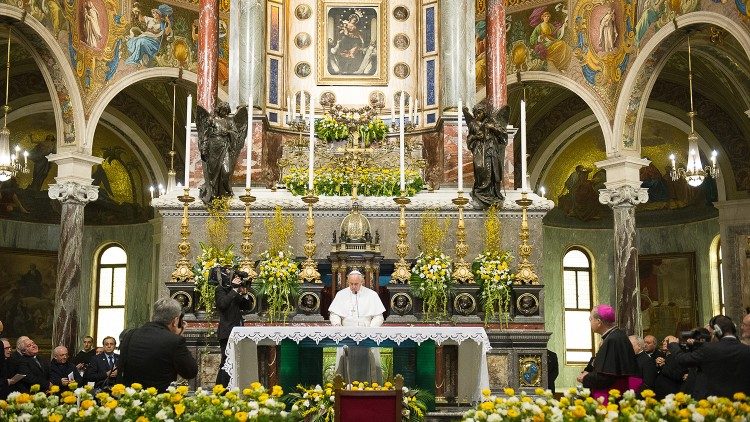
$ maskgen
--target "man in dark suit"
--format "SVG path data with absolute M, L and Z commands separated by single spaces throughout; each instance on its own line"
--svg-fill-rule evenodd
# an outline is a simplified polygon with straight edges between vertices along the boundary
M 557 354 L 551 350 L 547 349 L 548 387 L 554 394 L 555 390 L 555 381 L 559 374 L 559 364 Z
M 33 385 L 39 385 L 41 391 L 46 391 L 49 387 L 49 363 L 37 356 L 39 351 L 37 344 L 27 337 L 18 344 L 18 350 L 21 354 L 16 367 L 17 373 L 25 375 L 17 384 L 15 390 L 28 393 Z
M 64 346 L 58 346 L 53 351 L 53 358 L 50 364 L 50 384 L 62 387 L 67 387 L 69 383 L 74 381 L 80 383 L 84 380 L 73 363 L 69 361 L 69 356 L 68 349 Z M 72 377 L 69 375 L 72 373 Z
M 737 337 L 737 330 L 731 319 L 723 315 L 717 315 L 712 318 L 709 325 L 714 330 L 713 334 L 715 339 L 692 351 L 683 351 L 676 339 L 672 338 L 669 344 L 669 350 L 680 364 L 689 367 L 698 367 L 702 375 L 696 382 L 692 396 L 697 399 L 702 399 L 709 396 L 732 397 L 735 392 L 750 393 L 750 348 L 739 341 Z
M 652 335 L 647 335 L 643 337 L 644 346 L 643 349 L 644 353 L 653 360 L 656 361 L 657 358 L 665 356 L 663 352 L 658 348 L 658 340 Z
M 632 335 L 629 338 L 636 356 L 636 360 L 638 367 L 638 375 L 642 380 L 643 382 L 639 390 L 642 391 L 647 389 L 654 390 L 655 381 L 657 374 L 657 369 L 655 361 L 645 352 L 644 348 L 645 344 L 644 339 L 638 336 Z
M 223 369 L 226 359 L 226 348 L 229 336 L 233 327 L 242 326 L 243 322 L 242 315 L 242 310 L 246 311 L 250 309 L 250 302 L 247 289 L 249 282 L 246 278 L 248 273 L 236 272 L 222 268 L 216 270 L 213 276 L 219 283 L 215 292 L 215 302 L 216 306 L 219 311 L 220 319 L 217 334 L 221 349 L 221 360 L 216 380 L 216 384 L 227 386 L 230 380 L 229 376 Z
M 154 303 L 152 320 L 141 327 L 124 332 L 121 337 L 121 363 L 122 375 L 121 380 L 126 386 L 138 382 L 145 388 L 154 387 L 160 392 L 164 392 L 171 383 L 177 380 L 178 375 L 184 378 L 189 379 L 196 377 L 198 370 L 196 361 L 187 348 L 185 339 L 181 335 L 184 329 L 182 318 L 182 307 L 175 299 L 165 298 Z
M 111 388 L 115 383 L 119 366 L 119 355 L 113 352 L 116 346 L 116 341 L 112 336 L 108 336 L 103 339 L 103 353 L 94 356 L 84 374 L 84 380 L 87 382 L 95 382 L 95 389 L 100 390 L 105 390 Z

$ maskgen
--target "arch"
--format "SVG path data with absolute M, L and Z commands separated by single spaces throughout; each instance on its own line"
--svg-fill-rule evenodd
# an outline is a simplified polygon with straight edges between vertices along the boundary
M 544 71 L 527 71 L 521 73 L 521 82 L 539 81 L 551 83 L 565 88 L 581 98 L 592 111 L 602 131 L 605 143 L 605 147 L 609 156 L 609 151 L 613 149 L 612 140 L 612 132 L 608 115 L 606 111 L 597 98 L 587 87 L 567 76 L 561 74 Z M 508 82 L 509 86 L 520 82 Z
M 134 148 L 135 155 L 138 161 L 148 173 L 147 176 L 151 185 L 156 185 L 160 184 L 167 185 L 167 180 L 166 175 L 168 170 L 164 161 L 160 157 L 158 151 L 154 148 L 154 144 L 148 141 L 148 136 L 138 127 L 128 123 L 127 117 L 118 112 L 112 113 L 105 111 L 99 120 L 124 143 Z
M 76 78 L 70 65 L 66 54 L 46 27 L 41 24 L 38 20 L 20 8 L 4 3 L 0 3 L 0 15 L 15 19 L 19 22 L 13 26 L 17 29 L 16 33 L 21 35 L 19 39 L 24 43 L 40 70 L 50 91 L 57 129 L 58 148 L 73 147 L 81 144 L 85 130 L 85 118 L 83 105 Z
M 106 108 L 114 97 L 128 87 L 142 81 L 155 78 L 180 78 L 191 83 L 197 84 L 197 74 L 192 72 L 176 68 L 164 67 L 141 69 L 122 78 L 106 87 L 93 105 L 88 120 L 85 139 L 84 150 L 89 153 L 91 152 L 93 138 L 98 122 Z M 218 98 L 224 101 L 228 100 L 226 92 L 219 90 Z
M 640 155 L 640 137 L 644 114 L 647 106 L 647 101 L 654 84 L 670 55 L 682 40 L 680 36 L 672 36 L 680 29 L 693 24 L 708 24 L 720 27 L 735 37 L 742 47 L 746 54 L 750 57 L 750 34 L 737 22 L 725 16 L 714 12 L 698 11 L 679 16 L 675 20 L 675 25 L 666 25 L 657 31 L 643 47 L 627 73 L 616 108 L 613 130 L 613 135 L 615 142 L 615 151 L 630 155 Z

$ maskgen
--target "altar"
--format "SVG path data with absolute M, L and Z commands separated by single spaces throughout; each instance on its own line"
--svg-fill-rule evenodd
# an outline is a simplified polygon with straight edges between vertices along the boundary
M 431 339 L 437 345 L 456 345 L 458 350 L 458 379 L 457 390 L 459 401 L 478 401 L 481 397 L 481 390 L 489 387 L 489 376 L 487 360 L 487 353 L 492 349 L 485 328 L 468 326 L 458 327 L 422 326 L 342 327 L 323 326 L 257 326 L 235 327 L 230 335 L 226 350 L 227 358 L 224 368 L 231 376 L 229 388 L 239 388 L 259 379 L 258 346 L 269 345 L 278 345 L 287 338 L 298 344 L 304 340 L 311 340 L 321 347 L 325 345 L 355 345 L 393 347 L 398 347 L 406 342 L 422 343 Z

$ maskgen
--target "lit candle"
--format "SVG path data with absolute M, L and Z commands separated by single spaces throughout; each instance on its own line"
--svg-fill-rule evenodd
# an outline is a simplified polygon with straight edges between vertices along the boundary
M 245 186 L 247 189 L 251 188 L 252 162 L 252 155 L 253 133 L 253 112 L 252 103 L 253 99 L 252 90 L 250 90 L 249 101 L 248 99 L 250 105 L 248 118 L 249 122 L 246 138 L 246 181 Z
M 405 98 L 405 93 L 402 91 L 400 95 L 399 106 L 400 114 L 399 137 L 399 158 L 400 180 L 400 190 L 402 195 L 405 195 L 405 147 L 404 130 Z
M 544 186 L 541 186 L 540 189 L 540 193 L 542 197 L 545 197 L 546 193 L 546 190 Z
M 526 141 L 526 104 L 525 100 L 521 100 L 521 111 L 520 109 L 521 119 L 520 127 L 521 133 L 521 167 L 522 187 L 522 191 L 526 192 L 528 191 L 527 168 L 527 156 L 526 150 L 527 146 Z
M 669 158 L 671 161 L 672 171 L 675 171 L 676 169 L 676 157 L 674 154 L 670 154 Z
M 149 188 L 150 194 L 152 201 L 154 198 L 154 186 L 150 186 Z
M 188 95 L 187 99 L 186 122 L 186 135 L 185 158 L 185 168 L 184 175 L 185 187 L 189 189 L 189 178 L 191 159 L 190 155 L 191 137 L 191 131 L 192 123 L 191 119 L 192 109 L 192 95 Z
M 315 145 L 314 136 L 314 100 L 311 96 L 310 106 L 309 121 L 309 159 L 308 168 L 309 166 L 308 175 L 308 189 L 312 194 L 314 191 L 314 149 Z M 304 103 L 304 92 L 303 95 L 302 93 Z
M 457 139 L 458 159 L 457 163 L 458 171 L 458 191 L 463 193 L 463 156 L 462 133 L 462 112 L 461 114 L 462 106 L 462 101 L 459 97 L 458 103 L 457 124 Z
M 717 155 L 718 155 L 717 151 L 713 149 L 711 157 L 712 165 L 715 166 L 716 166 Z M 25 151 L 25 157 L 27 153 Z
M 28 151 L 23 150 L 23 158 L 24 158 L 23 162 L 23 166 L 26 167 L 27 163 L 28 155 L 29 155 Z M 715 156 L 716 152 L 714 150 L 714 154 L 712 159 L 715 165 Z

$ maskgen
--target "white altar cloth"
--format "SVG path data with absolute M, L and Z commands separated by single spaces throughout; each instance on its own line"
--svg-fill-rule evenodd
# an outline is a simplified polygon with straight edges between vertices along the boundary
M 249 326 L 233 328 L 229 338 L 226 349 L 227 358 L 224 368 L 231 378 L 229 388 L 239 388 L 259 379 L 257 360 L 257 345 L 279 345 L 284 338 L 298 342 L 309 338 L 317 343 L 328 340 L 338 343 L 345 341 L 353 341 L 358 344 L 366 340 L 371 340 L 377 344 L 390 340 L 398 345 L 407 340 L 420 344 L 427 340 L 433 340 L 438 345 L 458 345 L 458 398 L 471 401 L 481 400 L 481 389 L 489 387 L 489 378 L 486 354 L 491 348 L 488 336 L 482 327 L 397 326 L 365 327 L 317 326 Z

